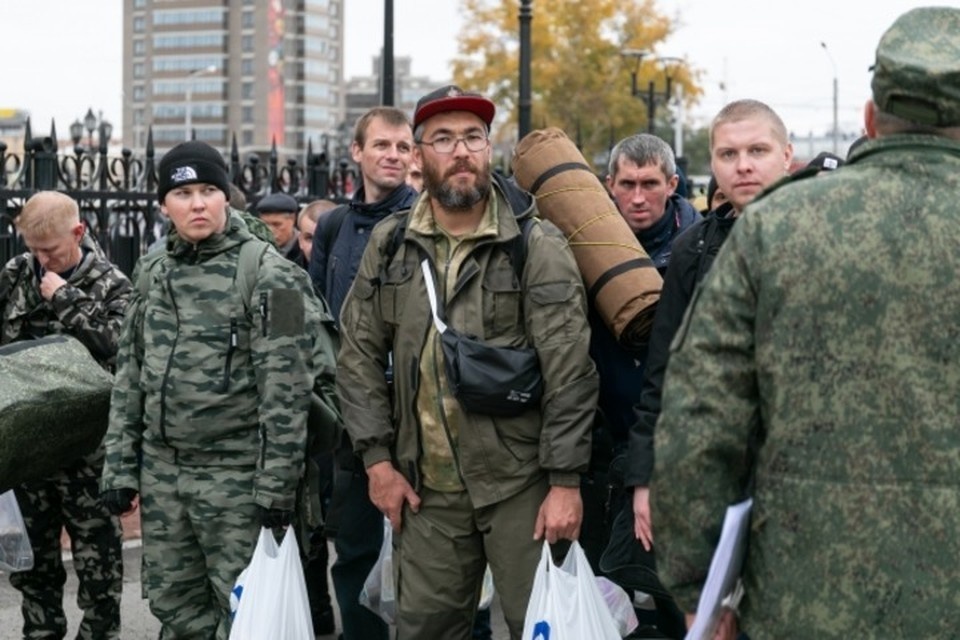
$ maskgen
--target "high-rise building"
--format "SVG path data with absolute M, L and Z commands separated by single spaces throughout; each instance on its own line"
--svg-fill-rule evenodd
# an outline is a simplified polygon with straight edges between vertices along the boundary
M 346 114 L 343 86 L 343 0 L 124 0 L 124 93 L 123 116 L 124 145 L 137 150 L 144 148 L 148 129 L 152 128 L 154 144 L 160 153 L 192 135 L 226 152 L 235 134 L 241 153 L 268 150 L 274 142 L 282 153 L 300 153 L 311 139 L 316 145 L 321 135 L 335 130 Z

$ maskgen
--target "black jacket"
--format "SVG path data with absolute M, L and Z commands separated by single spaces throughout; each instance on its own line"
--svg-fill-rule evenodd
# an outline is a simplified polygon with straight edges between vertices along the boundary
M 731 205 L 726 203 L 687 229 L 674 240 L 670 265 L 665 274 L 661 295 L 653 322 L 648 349 L 644 379 L 641 387 L 640 400 L 634 407 L 635 421 L 630 428 L 627 462 L 624 481 L 625 486 L 649 486 L 654 464 L 653 442 L 655 425 L 660 412 L 664 377 L 669 358 L 669 347 L 683 318 L 694 291 L 709 269 L 720 248 L 725 241 L 736 219 Z
M 315 230 L 309 267 L 310 276 L 316 291 L 322 295 L 329 305 L 332 314 L 338 325 L 341 306 L 357 272 L 372 229 L 376 224 L 392 213 L 410 208 L 418 196 L 417 191 L 403 183 L 381 201 L 369 204 L 364 202 L 364 188 L 358 190 L 352 201 L 329 212 L 321 218 Z M 328 256 L 326 240 L 333 234 Z M 330 228 L 336 224 L 340 228 Z
M 634 421 L 633 405 L 637 397 L 637 389 L 641 388 L 646 358 L 646 348 L 630 350 L 619 343 L 593 306 L 591 305 L 589 316 L 591 327 L 590 354 L 596 364 L 600 378 L 599 406 L 605 419 L 604 425 L 618 450 L 626 446 L 630 427 Z M 637 234 L 637 239 L 662 276 L 668 269 L 673 251 L 673 243 L 689 228 L 702 219 L 700 213 L 685 199 L 675 195 L 668 200 L 665 215 L 651 228 Z M 605 460 L 594 460 L 602 466 Z

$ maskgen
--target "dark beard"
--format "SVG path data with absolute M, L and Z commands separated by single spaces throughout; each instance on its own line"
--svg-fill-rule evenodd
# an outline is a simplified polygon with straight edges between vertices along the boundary
M 468 211 L 475 205 L 483 201 L 489 196 L 491 188 L 490 173 L 488 168 L 484 168 L 474 171 L 477 178 L 475 186 L 460 188 L 455 187 L 445 181 L 448 176 L 439 176 L 433 168 L 424 166 L 422 170 L 425 190 L 447 210 L 452 212 L 463 211 Z M 449 176 L 465 168 L 473 169 L 468 165 L 460 164 L 453 167 L 447 172 Z

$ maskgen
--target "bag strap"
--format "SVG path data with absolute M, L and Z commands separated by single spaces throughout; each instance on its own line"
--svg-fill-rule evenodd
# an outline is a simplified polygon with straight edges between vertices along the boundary
M 440 334 L 446 333 L 447 326 L 440 317 L 438 310 L 438 301 L 435 288 L 435 284 L 431 267 L 428 259 L 424 258 L 421 264 L 423 274 L 427 289 L 428 298 L 430 303 L 432 313 L 435 326 Z
M 240 246 L 235 277 L 235 285 L 241 297 L 245 311 L 249 312 L 254 285 L 256 281 L 263 255 L 269 250 L 270 245 L 266 242 L 259 240 L 252 239 L 246 241 Z

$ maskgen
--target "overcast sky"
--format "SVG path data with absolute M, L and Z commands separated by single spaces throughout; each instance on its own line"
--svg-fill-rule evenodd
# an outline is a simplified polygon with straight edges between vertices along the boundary
M 664 56 L 685 57 L 691 66 L 704 71 L 700 81 L 706 94 L 688 116 L 703 125 L 728 100 L 749 97 L 766 101 L 780 113 L 789 129 L 799 134 L 828 131 L 832 122 L 832 81 L 835 66 L 839 89 L 839 118 L 841 127 L 856 130 L 860 125 L 863 105 L 870 93 L 868 69 L 879 37 L 898 15 L 912 7 L 934 4 L 960 7 L 960 1 L 884 0 L 656 0 L 660 11 L 677 19 L 678 31 L 656 52 Z M 91 107 L 119 127 L 122 107 L 122 0 L 0 0 L 0 11 L 5 29 L 0 48 L 3 69 L 0 107 L 28 109 L 36 131 L 46 129 L 55 117 L 63 137 L 70 123 Z M 440 79 L 450 77 L 449 61 L 456 53 L 461 22 L 458 0 L 395 0 L 395 56 L 412 56 L 413 73 Z M 383 0 L 347 0 L 345 11 L 345 76 L 369 74 L 372 60 L 383 41 Z M 533 20 L 549 1 L 533 0 Z

